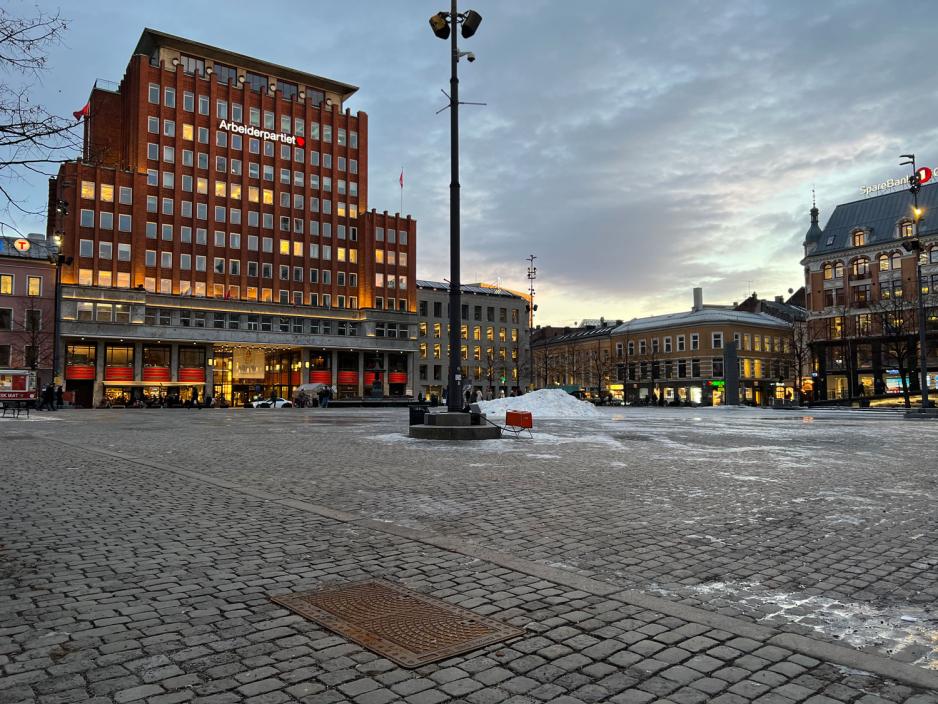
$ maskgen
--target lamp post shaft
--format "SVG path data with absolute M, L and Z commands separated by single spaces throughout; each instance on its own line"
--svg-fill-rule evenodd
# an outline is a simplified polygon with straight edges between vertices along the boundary
M 61 306 L 61 287 L 62 255 L 57 252 L 55 262 L 56 271 L 55 278 L 55 288 L 53 342 L 53 360 L 52 362 L 53 384 L 60 373 L 60 345 L 61 341 L 60 332 Z
M 922 402 L 922 409 L 929 408 L 929 398 L 926 339 L 926 318 L 921 259 L 923 251 L 919 237 L 919 220 L 917 198 L 917 193 L 914 192 L 915 236 L 920 248 L 916 250 L 917 290 L 920 364 L 920 379 Z
M 458 27 L 457 0 L 452 0 L 450 17 L 451 37 L 451 70 L 450 93 L 451 145 L 450 222 L 450 296 L 449 325 L 449 369 L 447 410 L 456 413 L 462 409 L 461 374 L 461 350 L 460 341 L 461 321 L 460 270 L 460 201 L 458 131 L 458 51 L 456 34 Z

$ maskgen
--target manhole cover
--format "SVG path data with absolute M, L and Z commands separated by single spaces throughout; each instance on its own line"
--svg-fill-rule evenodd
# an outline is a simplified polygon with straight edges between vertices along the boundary
M 271 597 L 273 601 L 405 667 L 413 668 L 525 634 L 522 630 L 382 580 L 368 580 L 319 589 L 315 591 Z

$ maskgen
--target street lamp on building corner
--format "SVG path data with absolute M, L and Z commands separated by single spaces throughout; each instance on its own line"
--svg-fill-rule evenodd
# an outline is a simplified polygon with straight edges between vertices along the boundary
M 462 411 L 463 401 L 461 387 L 460 333 L 461 329 L 460 262 L 460 194 L 458 148 L 458 60 L 464 57 L 471 62 L 475 60 L 475 55 L 470 52 L 460 52 L 457 45 L 456 26 L 462 24 L 461 33 L 465 40 L 473 36 L 481 23 L 481 15 L 473 10 L 460 14 L 457 10 L 457 0 L 452 0 L 450 12 L 441 11 L 430 17 L 429 23 L 433 32 L 438 38 L 451 41 L 451 71 L 449 103 L 451 122 L 451 173 L 450 196 L 450 283 L 449 340 L 449 362 L 447 408 L 450 413 Z

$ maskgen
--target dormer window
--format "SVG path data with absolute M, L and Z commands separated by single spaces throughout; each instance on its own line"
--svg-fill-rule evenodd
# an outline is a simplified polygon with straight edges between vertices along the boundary
M 205 75 L 205 63 L 203 59 L 181 55 L 180 60 L 184 73 L 191 75 L 196 75 L 202 77 Z
M 835 237 L 836 236 L 829 236 L 826 241 L 826 246 L 830 246 L 834 243 Z
M 281 97 L 288 100 L 295 100 L 297 96 L 298 90 L 297 85 L 280 80 L 277 83 Z
M 213 68 L 218 84 L 236 86 L 238 85 L 237 73 L 236 68 L 215 62 Z
M 913 237 L 913 223 L 909 221 L 900 223 L 899 228 L 899 236 L 902 238 L 909 238 Z
M 245 82 L 250 90 L 261 93 L 266 93 L 269 83 L 268 77 L 248 71 L 245 71 Z
M 866 233 L 861 230 L 859 231 L 855 231 L 852 236 L 852 242 L 854 247 L 860 247 L 865 246 L 866 242 Z

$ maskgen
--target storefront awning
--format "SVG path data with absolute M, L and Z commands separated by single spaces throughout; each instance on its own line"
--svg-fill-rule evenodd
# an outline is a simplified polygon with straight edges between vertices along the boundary
M 181 387 L 204 386 L 204 382 L 174 382 L 126 381 L 106 381 L 102 382 L 105 386 L 122 387 Z

